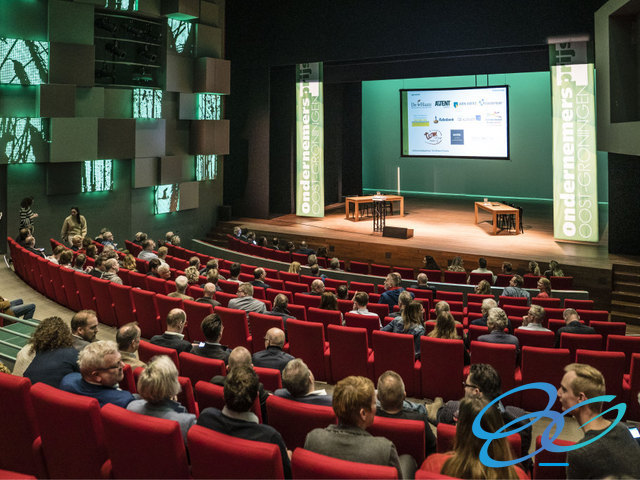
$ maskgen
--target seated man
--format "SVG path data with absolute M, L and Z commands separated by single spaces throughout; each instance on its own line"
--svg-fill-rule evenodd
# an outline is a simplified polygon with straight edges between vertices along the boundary
M 171 272 L 170 268 L 168 264 L 161 264 L 157 269 L 157 273 L 159 278 L 166 280 L 170 280 L 171 276 Z
M 567 479 L 593 478 L 640 478 L 640 446 L 634 439 L 624 423 L 618 423 L 604 436 L 595 441 L 607 429 L 611 427 L 611 421 L 602 417 L 602 401 L 577 407 L 571 413 L 583 430 L 585 436 L 580 443 L 593 442 L 578 449 L 569 451 L 567 455 Z M 601 372 L 589 365 L 575 363 L 565 366 L 565 373 L 558 391 L 558 399 L 564 411 L 594 397 L 605 395 L 605 380 Z
M 552 332 L 541 324 L 543 323 L 545 316 L 545 312 L 543 307 L 539 305 L 533 304 L 530 308 L 527 315 L 523 317 L 523 325 L 518 329 L 527 330 L 543 331 Z
M 119 265 L 118 260 L 114 258 L 110 258 L 104 262 L 105 271 L 101 278 L 112 282 L 118 284 L 122 285 L 123 283 L 122 279 L 118 276 L 117 272 L 119 271 Z
M 291 478 L 290 457 L 281 435 L 271 426 L 259 423 L 257 416 L 250 410 L 258 394 L 259 384 L 258 376 L 251 367 L 244 365 L 232 369 L 226 377 L 224 388 L 225 407 L 221 410 L 211 407 L 204 409 L 199 416 L 197 424 L 224 434 L 244 439 L 275 444 L 280 448 L 285 478 Z
M 423 273 L 419 273 L 417 277 L 417 284 L 415 288 L 422 290 L 431 290 L 435 298 L 436 291 L 436 287 L 428 284 L 428 278 L 427 274 Z
M 416 467 L 415 460 L 407 455 L 402 455 L 402 465 L 394 444 L 389 440 L 383 437 L 374 437 L 365 430 L 373 424 L 376 412 L 376 395 L 373 384 L 368 378 L 363 377 L 349 376 L 338 382 L 334 389 L 333 408 L 338 420 L 338 425 L 333 424 L 323 429 L 317 428 L 308 433 L 304 445 L 305 449 L 324 455 L 349 461 L 395 467 L 398 472 L 398 478 L 414 478 Z
M 119 328 L 116 334 L 116 340 L 123 362 L 130 365 L 132 369 L 139 367 L 146 367 L 146 364 L 139 359 L 137 353 L 140 342 L 141 332 L 137 322 L 130 322 Z
M 221 305 L 221 303 L 217 301 L 213 298 L 215 294 L 216 290 L 215 284 L 211 282 L 207 282 L 203 288 L 203 296 L 197 299 L 196 302 L 201 303 L 205 303 L 210 305 L 214 308 Z
M 380 297 L 378 303 L 390 305 L 389 306 L 390 311 L 392 311 L 394 306 L 398 304 L 398 298 L 400 294 L 405 289 L 401 286 L 402 278 L 397 272 L 393 272 L 388 274 L 384 283 L 385 290 Z M 411 294 L 413 299 L 415 295 Z
M 306 241 L 302 241 L 301 243 L 300 241 L 300 248 L 295 252 L 300 254 L 307 255 L 315 254 L 315 252 L 313 249 L 309 248 Z
M 101 278 L 105 271 L 104 263 L 107 259 L 103 254 L 96 256 L 93 267 L 86 273 L 97 278 Z
M 183 310 L 176 308 L 171 310 L 167 316 L 167 330 L 161 335 L 155 335 L 150 339 L 150 343 L 167 348 L 174 348 L 178 353 L 185 352 L 191 352 L 193 346 L 188 341 L 184 339 L 183 331 L 187 321 L 186 314 Z
M 277 396 L 304 403 L 328 406 L 332 406 L 332 397 L 326 393 L 325 389 L 319 390 L 315 390 L 315 380 L 313 374 L 303 360 L 299 359 L 295 359 L 288 362 L 282 373 L 282 381 L 284 388 L 277 390 L 273 393 Z
M 73 347 L 80 351 L 96 339 L 99 323 L 97 317 L 96 312 L 92 310 L 81 310 L 73 315 L 70 323 L 73 339 Z
M 369 299 L 369 295 L 363 291 L 357 291 L 353 298 L 353 310 L 349 312 L 352 313 L 368 316 L 379 316 L 376 313 L 368 311 L 367 307 Z
M 501 296 L 512 297 L 526 297 L 528 306 L 530 303 L 530 294 L 526 289 L 522 288 L 524 281 L 522 276 L 515 274 L 511 279 L 508 287 L 505 287 L 501 295 Z
M 142 245 L 143 250 L 138 254 L 138 258 L 142 260 L 149 261 L 154 258 L 158 258 L 156 254 L 153 250 L 155 249 L 155 241 L 148 239 L 143 242 Z
M 187 300 L 194 301 L 193 297 L 190 296 L 185 293 L 189 285 L 187 277 L 183 275 L 181 275 L 176 278 L 175 282 L 176 286 L 176 290 L 168 294 L 169 297 L 177 298 L 181 298 L 183 300 Z
M 148 263 L 148 270 L 146 274 L 147 275 L 152 276 L 160 279 L 160 275 L 158 273 L 158 268 L 162 265 L 162 261 L 158 258 L 152 258 Z
M 35 312 L 36 306 L 33 304 L 24 304 L 23 299 L 7 300 L 0 296 L 0 313 L 13 316 L 18 318 L 22 316 L 25 320 L 32 319 Z
M 563 317 L 565 321 L 565 326 L 558 329 L 555 335 L 555 346 L 559 348 L 562 333 L 587 334 L 595 334 L 597 333 L 594 328 L 581 323 L 579 315 L 575 309 L 571 308 L 566 308 L 563 313 Z
M 283 321 L 283 325 L 286 332 L 286 324 L 287 320 L 291 318 L 295 319 L 295 317 L 291 315 L 290 311 L 287 309 L 288 305 L 288 297 L 283 294 L 278 294 L 274 299 L 273 303 L 273 307 L 272 311 L 265 313 L 269 315 L 280 316 Z
M 285 367 L 294 357 L 283 350 L 285 342 L 285 332 L 278 328 L 271 328 L 266 332 L 265 339 L 265 350 L 254 353 L 252 357 L 254 365 L 259 367 L 277 369 L 282 372 Z
M 489 283 L 494 284 L 495 282 L 497 277 L 493 273 L 492 271 L 486 268 L 487 266 L 487 261 L 484 257 L 480 257 L 478 261 L 478 268 L 472 271 L 471 273 L 484 273 L 491 274 L 492 278 L 491 282 Z
M 238 283 L 242 283 L 240 279 L 239 281 L 239 276 L 241 272 L 241 264 L 237 262 L 234 262 L 229 268 L 230 275 L 227 281 L 230 281 Z
M 497 302 L 491 298 L 486 298 L 482 300 L 481 308 L 482 318 L 473 320 L 470 325 L 487 326 L 487 322 L 488 314 L 489 310 L 498 306 Z M 507 326 L 509 333 L 513 334 L 513 327 L 510 321 L 507 316 L 508 325 Z
M 254 270 L 254 280 L 250 283 L 255 287 L 260 287 L 266 289 L 271 288 L 271 286 L 263 281 L 266 279 L 266 272 L 263 268 L 259 267 Z
M 305 294 L 312 295 L 320 296 L 324 293 L 325 289 L 325 287 L 324 282 L 320 279 L 316 279 L 311 283 L 310 290 L 309 292 L 305 292 Z
M 130 392 L 119 389 L 117 384 L 124 378 L 123 369 L 124 363 L 115 343 L 110 341 L 99 341 L 89 345 L 79 352 L 78 363 L 80 371 L 67 374 L 62 380 L 59 388 L 65 391 L 95 398 L 99 401 L 101 407 L 110 402 L 124 408 L 135 399 Z
M 424 421 L 425 430 L 425 452 L 426 456 L 436 452 L 436 439 L 430 427 L 428 417 L 423 405 L 419 405 L 406 401 L 406 393 L 404 383 L 401 377 L 394 371 L 388 370 L 381 375 L 378 380 L 377 390 L 377 394 L 380 404 L 376 411 L 376 415 L 389 418 L 395 418 Z
M 206 341 L 194 346 L 191 353 L 205 357 L 210 358 L 223 360 L 227 364 L 231 352 L 227 347 L 220 344 L 220 340 L 224 329 L 222 322 L 218 314 L 214 313 L 205 317 L 201 324 L 201 328 Z
M 84 267 L 85 269 L 86 258 L 87 258 L 85 254 L 81 253 L 76 256 L 76 258 L 73 262 L 73 264 L 72 269 L 80 272 L 85 273 Z
M 329 269 L 336 271 L 342 271 L 342 269 L 340 267 L 340 260 L 336 257 L 332 257 L 329 264 Z
M 113 247 L 114 249 L 117 248 L 117 244 L 114 240 L 113 232 L 107 231 L 103 233 L 101 243 L 105 246 L 109 245 Z
M 253 287 L 250 283 L 242 282 L 238 287 L 237 294 L 237 298 L 231 299 L 228 304 L 228 308 L 243 310 L 248 313 L 250 312 L 254 312 L 262 314 L 266 313 L 266 307 L 265 303 L 253 298 Z
M 487 324 L 489 331 L 489 333 L 478 337 L 478 341 L 483 342 L 503 344 L 511 344 L 516 346 L 516 354 L 519 355 L 520 348 L 518 338 L 513 335 L 504 332 L 504 329 L 507 328 L 508 322 L 508 318 L 505 312 L 500 308 L 496 307 L 489 310 Z

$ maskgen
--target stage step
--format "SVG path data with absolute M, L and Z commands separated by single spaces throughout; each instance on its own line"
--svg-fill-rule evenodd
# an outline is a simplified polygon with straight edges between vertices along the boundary
M 615 263 L 614 268 L 616 272 L 624 272 L 638 274 L 640 273 L 640 269 L 639 267 L 635 265 L 620 264 L 616 264 Z
M 620 291 L 612 291 L 612 300 L 640 304 L 640 286 L 638 286 L 639 290 L 637 291 L 629 291 L 625 288 L 624 290 Z M 618 284 L 619 289 L 624 286 Z
M 628 302 L 613 300 L 612 305 L 611 312 L 620 312 L 638 315 L 640 318 L 640 304 L 633 302 Z
M 617 264 L 613 264 L 613 279 L 611 303 L 611 321 L 623 321 L 629 324 L 640 324 L 640 268 L 636 266 Z
M 640 295 L 640 283 L 626 282 L 615 282 L 615 288 L 614 292 L 629 294 L 633 294 Z
M 610 322 L 623 322 L 629 325 L 640 325 L 640 316 L 631 314 L 627 314 L 620 312 L 612 312 L 610 316 Z

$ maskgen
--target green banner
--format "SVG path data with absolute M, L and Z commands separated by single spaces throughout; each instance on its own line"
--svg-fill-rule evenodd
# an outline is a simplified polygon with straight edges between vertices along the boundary
M 297 156 L 296 199 L 296 212 L 297 216 L 324 217 L 324 124 L 323 101 L 323 77 L 322 62 L 298 64 L 296 68 L 296 110 Z
M 598 224 L 598 207 L 597 196 L 594 67 L 587 59 L 587 42 L 550 44 L 553 134 L 553 179 L 554 201 L 554 235 L 555 239 L 594 242 L 599 240 Z

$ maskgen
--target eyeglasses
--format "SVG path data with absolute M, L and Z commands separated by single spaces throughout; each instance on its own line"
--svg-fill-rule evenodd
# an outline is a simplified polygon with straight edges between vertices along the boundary
M 469 384 L 463 381 L 462 384 L 464 389 L 465 388 L 480 388 L 477 385 Z
M 117 364 L 109 367 L 101 368 L 97 368 L 96 371 L 106 371 L 114 369 L 121 368 L 124 364 L 124 363 L 121 359 Z

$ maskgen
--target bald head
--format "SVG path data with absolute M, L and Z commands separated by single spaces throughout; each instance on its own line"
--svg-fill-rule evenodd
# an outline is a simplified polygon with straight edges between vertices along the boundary
M 233 349 L 229 357 L 228 364 L 228 370 L 241 366 L 252 366 L 252 359 L 251 354 L 247 348 L 239 346 Z
M 320 294 L 325 291 L 325 287 L 323 282 L 321 279 L 317 279 L 312 282 L 311 287 L 311 292 L 314 293 Z
M 212 298 L 215 293 L 216 289 L 215 285 L 213 283 L 209 282 L 204 285 L 203 290 L 203 296 L 207 298 Z
M 268 330 L 265 336 L 265 348 L 270 346 L 274 346 L 282 348 L 285 342 L 285 335 L 284 331 L 276 327 L 275 327 Z

